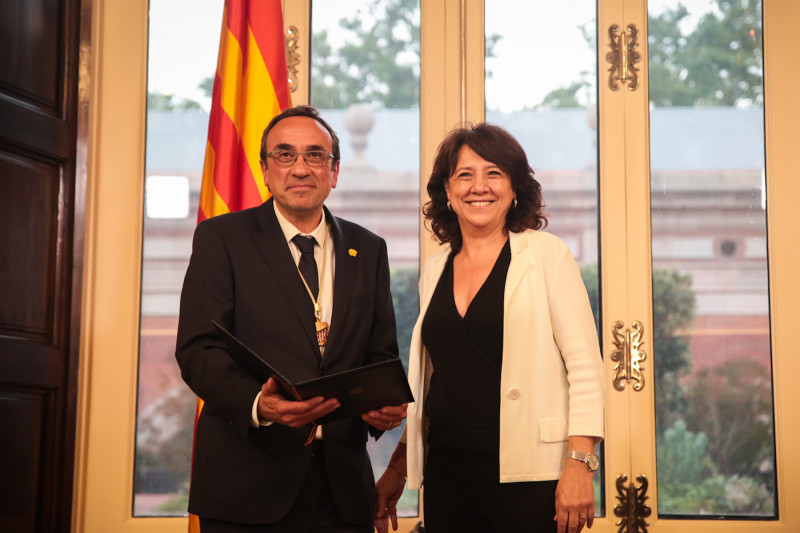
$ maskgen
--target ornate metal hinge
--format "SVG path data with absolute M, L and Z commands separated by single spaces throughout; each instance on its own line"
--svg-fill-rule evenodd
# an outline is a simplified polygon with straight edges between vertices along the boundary
M 652 512 L 650 507 L 645 504 L 649 497 L 646 494 L 648 486 L 648 479 L 643 475 L 638 475 L 636 480 L 639 484 L 638 488 L 631 482 L 626 488 L 625 483 L 628 479 L 626 474 L 620 474 L 615 482 L 618 492 L 617 499 L 618 503 L 614 509 L 614 515 L 621 519 L 614 525 L 619 526 L 618 533 L 647 533 L 649 524 L 645 520 Z
M 288 84 L 291 92 L 296 91 L 298 84 L 298 71 L 297 66 L 300 62 L 300 56 L 297 50 L 299 46 L 299 31 L 296 26 L 290 25 L 285 30 L 286 53 L 288 73 Z
M 644 386 L 644 380 L 640 363 L 646 359 L 646 352 L 641 349 L 642 343 L 643 327 L 639 321 L 632 321 L 632 329 L 623 330 L 624 326 L 623 322 L 618 320 L 613 325 L 614 344 L 616 348 L 611 355 L 611 360 L 616 362 L 615 369 L 614 386 L 616 390 L 622 391 L 627 383 L 635 381 L 632 387 L 637 392 L 642 390 Z
M 606 61 L 611 64 L 609 71 L 609 87 L 615 91 L 619 89 L 619 83 L 626 84 L 629 91 L 635 91 L 638 87 L 638 68 L 634 65 L 641 60 L 640 54 L 636 49 L 638 45 L 638 30 L 634 24 L 628 24 L 626 32 L 621 30 L 619 25 L 613 24 L 608 31 L 610 52 L 606 53 Z

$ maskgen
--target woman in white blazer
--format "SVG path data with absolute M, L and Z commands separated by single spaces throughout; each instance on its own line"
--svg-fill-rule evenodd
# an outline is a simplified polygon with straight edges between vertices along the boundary
M 409 405 L 406 429 L 387 469 L 377 484 L 376 528 L 387 532 L 389 517 L 396 530 L 396 507 L 407 477 L 410 490 L 423 485 L 426 533 L 480 531 L 540 531 L 577 532 L 592 525 L 594 514 L 593 474 L 599 464 L 593 450 L 604 434 L 604 399 L 603 368 L 593 316 L 577 263 L 563 241 L 541 230 L 546 224 L 540 187 L 519 143 L 502 128 L 485 123 L 454 129 L 439 147 L 427 188 L 431 199 L 423 211 L 438 241 L 450 245 L 427 261 L 420 279 L 420 316 L 413 331 L 408 378 L 416 401 Z

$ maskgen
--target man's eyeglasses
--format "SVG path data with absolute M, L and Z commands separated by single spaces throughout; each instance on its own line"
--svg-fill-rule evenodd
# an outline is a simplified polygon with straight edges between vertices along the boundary
M 315 167 L 320 167 L 325 165 L 329 159 L 333 158 L 333 155 L 324 151 L 315 150 L 303 152 L 292 150 L 275 150 L 266 154 L 267 156 L 272 158 L 276 165 L 286 167 L 294 165 L 297 160 L 298 155 L 302 155 L 305 162 L 308 166 Z

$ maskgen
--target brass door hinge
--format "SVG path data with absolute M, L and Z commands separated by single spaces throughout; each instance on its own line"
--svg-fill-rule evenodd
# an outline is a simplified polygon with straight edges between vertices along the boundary
M 628 90 L 635 91 L 639 86 L 638 69 L 635 65 L 642 58 L 638 50 L 638 30 L 634 24 L 629 24 L 626 31 L 622 30 L 619 25 L 613 24 L 608 31 L 610 52 L 607 53 L 605 59 L 610 64 L 608 86 L 615 91 L 619 89 L 619 84 L 627 84 Z
M 298 50 L 299 46 L 299 31 L 296 26 L 292 25 L 285 28 L 285 36 L 286 54 L 288 73 L 288 84 L 292 93 L 298 88 L 298 66 L 301 60 Z
M 632 388 L 637 392 L 643 390 L 645 382 L 640 363 L 646 359 L 646 354 L 642 347 L 643 325 L 638 321 L 633 321 L 630 328 L 623 331 L 624 323 L 618 320 L 613 324 L 612 331 L 616 348 L 611 355 L 611 360 L 615 362 L 614 388 L 619 391 L 623 390 L 626 384 L 634 381 Z
M 645 502 L 650 498 L 647 494 L 648 484 L 647 478 L 641 474 L 637 476 L 638 487 L 632 482 L 626 486 L 625 483 L 628 479 L 626 474 L 620 474 L 615 482 L 618 491 L 617 498 L 618 503 L 614 508 L 614 515 L 621 519 L 614 525 L 619 526 L 618 533 L 647 533 L 649 524 L 644 520 L 651 515 L 652 510 Z

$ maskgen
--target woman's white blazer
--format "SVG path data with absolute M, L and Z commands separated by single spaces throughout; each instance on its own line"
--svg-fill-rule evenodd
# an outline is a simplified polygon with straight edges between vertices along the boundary
M 500 482 L 534 481 L 558 479 L 564 466 L 568 437 L 574 435 L 604 437 L 604 373 L 595 324 L 578 265 L 564 242 L 545 231 L 528 230 L 520 233 L 510 233 L 511 260 L 504 290 L 503 351 L 500 408 Z M 421 337 L 421 325 L 450 251 L 449 247 L 430 258 L 426 263 L 420 279 L 420 315 L 413 330 L 409 363 L 409 381 L 416 401 L 409 405 L 405 433 L 409 489 L 419 489 L 423 481 L 427 423 L 424 405 L 433 368 Z

